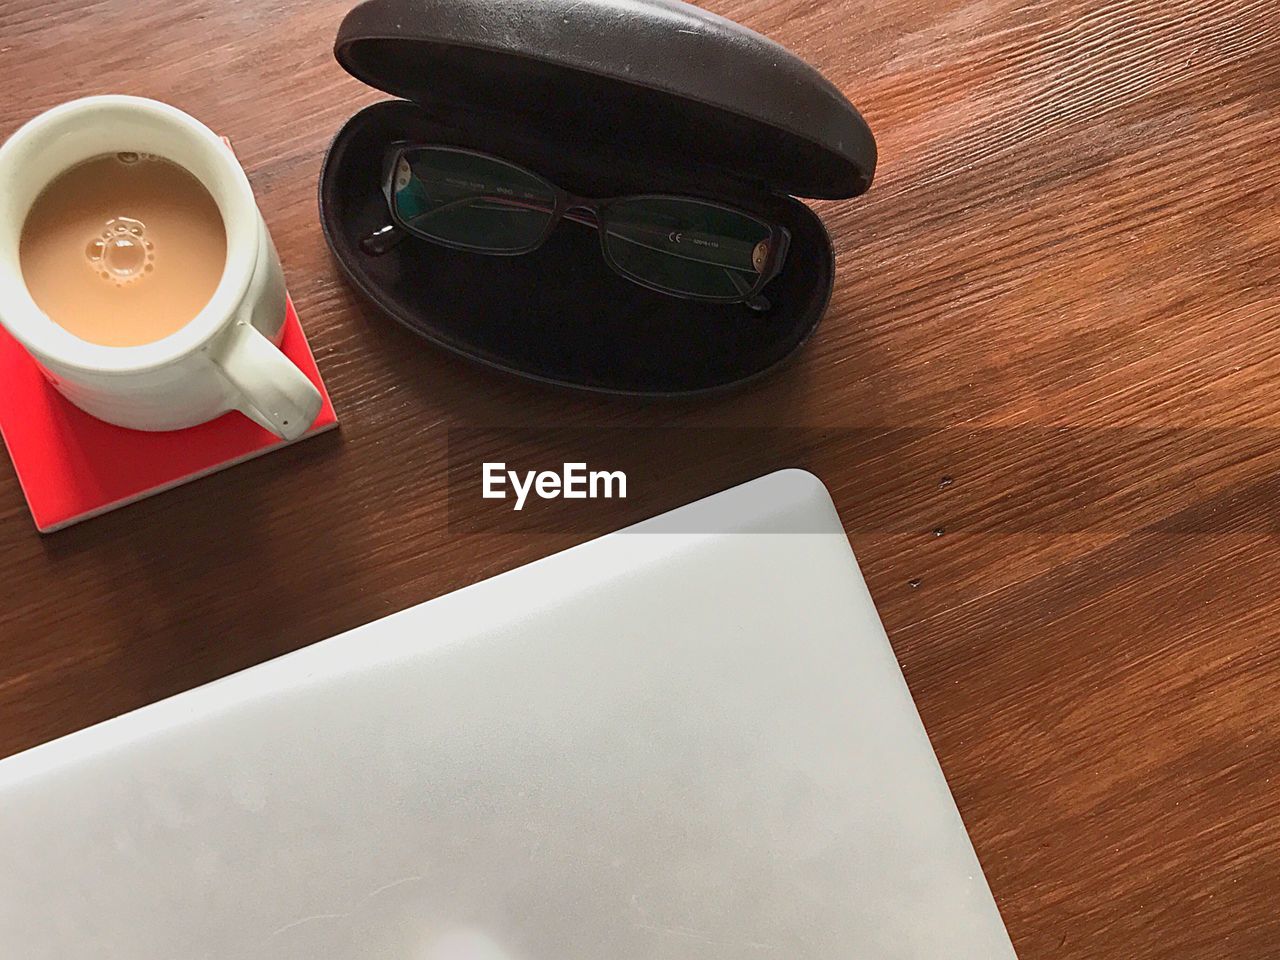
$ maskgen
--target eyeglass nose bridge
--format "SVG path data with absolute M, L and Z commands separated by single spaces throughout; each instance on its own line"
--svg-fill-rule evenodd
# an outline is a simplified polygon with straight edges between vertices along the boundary
M 561 216 L 565 219 L 587 226 L 599 229 L 600 225 L 599 203 L 588 198 L 573 196 L 566 196 Z

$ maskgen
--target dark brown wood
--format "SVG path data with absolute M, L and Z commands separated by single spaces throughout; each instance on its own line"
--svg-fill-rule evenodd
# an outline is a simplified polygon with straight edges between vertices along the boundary
M 883 157 L 876 186 L 862 201 L 820 204 L 837 244 L 840 267 L 833 307 L 815 340 L 787 370 L 739 394 L 675 406 L 566 394 L 487 372 L 428 348 L 358 305 L 330 261 L 316 220 L 315 183 L 326 141 L 357 108 L 380 97 L 343 74 L 329 51 L 345 2 L 6 0 L 0 7 L 0 136 L 39 111 L 86 92 L 131 92 L 171 101 L 234 139 L 254 183 L 343 422 L 341 431 L 45 539 L 34 533 L 8 462 L 0 464 L 0 755 L 8 754 L 447 592 L 600 532 L 615 516 L 585 510 L 578 526 L 518 533 L 448 522 L 448 430 L 483 426 L 801 428 L 794 443 L 721 442 L 707 458 L 694 435 L 672 433 L 668 452 L 677 481 L 648 500 L 691 498 L 791 459 L 809 464 L 830 486 L 1022 958 L 1260 959 L 1280 956 L 1280 603 L 1275 586 L 1280 416 L 1280 26 L 1274 0 L 846 0 L 716 0 L 708 5 L 793 47 L 854 98 L 877 133 Z M 629 447 L 623 429 L 584 434 L 564 450 L 603 466 Z

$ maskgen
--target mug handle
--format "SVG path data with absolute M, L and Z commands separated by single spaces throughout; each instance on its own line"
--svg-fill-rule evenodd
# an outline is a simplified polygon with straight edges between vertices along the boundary
M 296 440 L 307 431 L 318 415 L 323 402 L 320 392 L 302 372 L 263 334 L 249 323 L 241 319 L 230 329 L 220 351 L 212 360 L 237 394 L 235 407 L 259 425 L 285 440 Z

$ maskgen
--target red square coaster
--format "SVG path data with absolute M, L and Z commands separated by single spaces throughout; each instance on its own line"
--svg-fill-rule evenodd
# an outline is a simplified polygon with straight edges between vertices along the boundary
M 236 411 L 184 431 L 142 432 L 107 424 L 80 410 L 52 387 L 28 353 L 0 327 L 0 429 L 37 528 L 46 534 L 288 445 Z M 281 349 L 322 393 L 323 405 L 314 425 L 298 442 L 335 427 L 338 419 L 290 299 Z

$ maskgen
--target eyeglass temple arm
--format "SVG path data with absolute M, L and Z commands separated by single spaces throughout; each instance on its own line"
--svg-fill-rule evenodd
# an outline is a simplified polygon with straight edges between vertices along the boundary
M 378 229 L 361 241 L 360 247 L 369 255 L 380 256 L 389 252 L 405 240 L 410 233 L 393 223 Z M 711 265 L 721 265 L 724 272 L 740 295 L 744 297 L 744 304 L 754 311 L 763 312 L 771 308 L 771 303 L 762 295 L 750 296 L 752 287 L 731 266 L 689 257 Z M 545 205 L 513 198 L 499 197 L 471 197 L 461 198 L 434 209 L 426 215 L 431 216 L 478 200 L 495 203 L 505 207 L 514 206 L 536 212 L 551 213 Z M 566 219 L 599 229 L 601 224 L 596 216 L 569 209 L 564 215 Z M 743 242 L 720 238 L 720 243 L 731 243 L 745 250 L 749 245 Z M 641 227 L 646 233 L 661 234 L 660 230 Z M 686 232 L 689 236 L 700 237 L 705 235 L 695 232 Z M 632 239 L 619 234 L 614 234 L 625 240 Z M 673 252 L 652 248 L 660 252 Z
M 554 211 L 547 204 L 525 198 L 474 194 L 461 197 L 425 212 L 419 219 L 425 219 L 450 212 L 460 207 L 476 203 L 490 203 L 502 208 L 516 208 L 533 212 L 548 214 Z M 679 231 L 682 237 L 692 242 L 705 241 L 716 244 L 732 259 L 738 261 L 745 257 L 749 261 L 755 245 L 748 242 L 713 236 L 700 231 Z M 388 225 L 380 229 L 366 239 L 362 246 L 369 253 L 386 253 L 404 239 L 402 229 L 392 242 L 396 225 Z M 572 208 L 563 213 L 564 218 L 583 225 L 598 229 L 602 226 L 594 211 Z M 722 258 L 708 259 L 705 253 L 697 257 L 663 247 L 649 247 L 654 250 L 713 265 L 732 267 L 733 263 L 724 263 Z M 630 224 L 632 230 L 665 240 L 670 237 L 671 232 L 641 224 Z M 635 238 L 611 230 L 612 235 L 635 242 Z M 389 245 L 375 240 L 386 235 Z
M 390 252 L 398 246 L 409 236 L 408 232 L 396 224 L 392 223 L 379 228 L 362 239 L 359 244 L 361 250 L 369 256 L 382 256 Z
M 367 254 L 373 256 L 385 255 L 401 243 L 411 233 L 394 222 L 379 228 L 361 240 L 360 247 Z M 419 219 L 423 219 L 453 210 L 459 207 L 481 201 L 497 203 L 505 207 L 514 206 L 535 212 L 550 213 L 550 209 L 546 206 L 504 197 L 489 197 L 472 195 L 459 198 L 425 212 Z M 594 220 L 588 220 L 566 213 L 566 218 L 596 226 Z
M 742 303 L 753 311 L 759 313 L 767 312 L 772 306 L 771 302 L 761 294 L 751 295 L 752 287 L 733 270 L 725 267 L 723 271 L 743 298 Z

